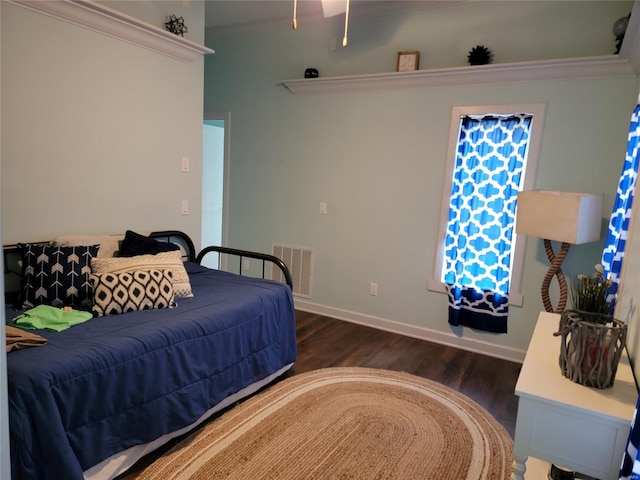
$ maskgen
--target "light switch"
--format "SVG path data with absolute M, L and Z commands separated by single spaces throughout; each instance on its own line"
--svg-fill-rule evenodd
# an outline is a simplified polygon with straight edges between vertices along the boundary
M 189 162 L 190 161 L 189 157 L 182 157 L 182 172 L 187 173 L 190 171 L 190 167 Z
M 320 214 L 326 214 L 327 212 L 327 206 L 326 202 L 320 202 L 320 204 L 319 208 Z
M 181 205 L 181 214 L 184 215 L 188 215 L 189 213 L 189 204 L 188 200 L 182 200 Z

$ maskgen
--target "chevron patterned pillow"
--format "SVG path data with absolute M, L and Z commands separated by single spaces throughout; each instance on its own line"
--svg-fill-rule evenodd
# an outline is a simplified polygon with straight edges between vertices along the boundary
M 150 270 L 119 273 L 92 274 L 90 277 L 94 294 L 92 312 L 99 317 L 106 315 L 120 314 L 134 311 L 151 309 L 172 308 L 176 307 L 172 278 L 172 270 Z
M 18 244 L 18 248 L 22 258 L 23 270 L 21 300 L 23 309 L 30 308 L 41 304 L 59 307 L 65 306 L 84 307 L 90 307 L 92 303 L 92 295 L 89 277 L 91 271 L 90 262 L 97 254 L 100 245 L 66 247 L 31 244 Z

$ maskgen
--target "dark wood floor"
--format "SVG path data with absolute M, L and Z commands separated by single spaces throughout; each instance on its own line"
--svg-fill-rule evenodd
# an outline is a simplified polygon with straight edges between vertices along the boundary
M 436 381 L 467 395 L 486 409 L 500 422 L 513 438 L 518 404 L 514 391 L 521 364 L 387 332 L 314 314 L 297 311 L 298 358 L 290 374 L 297 374 L 316 369 L 328 367 L 360 367 L 379 368 L 405 372 Z
M 319 315 L 296 311 L 297 327 L 298 355 L 295 365 L 283 378 L 317 369 L 329 367 L 361 367 L 378 368 L 405 372 L 436 381 L 460 392 L 473 399 L 488 411 L 500 422 L 513 438 L 517 411 L 517 397 L 513 394 L 520 368 L 520 364 L 387 332 Z M 134 480 L 141 469 L 153 461 L 153 453 L 123 476 L 120 480 Z

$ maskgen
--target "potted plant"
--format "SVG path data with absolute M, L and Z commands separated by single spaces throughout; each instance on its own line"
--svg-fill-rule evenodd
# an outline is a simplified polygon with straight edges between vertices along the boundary
M 555 335 L 561 336 L 560 365 L 563 375 L 577 383 L 598 388 L 607 388 L 613 385 L 618 363 L 625 345 L 627 329 L 626 325 L 612 316 L 614 302 L 609 292 L 612 282 L 604 277 L 602 266 L 597 264 L 595 273 L 588 275 L 578 275 L 571 289 L 571 299 L 573 308 L 562 313 L 560 321 L 559 330 Z
M 610 316 L 613 312 L 614 302 L 610 297 L 609 290 L 612 284 L 611 279 L 605 279 L 602 265 L 596 263 L 595 268 L 595 272 L 588 276 L 583 274 L 577 275 L 576 280 L 572 285 L 570 292 L 573 309 L 590 314 L 592 314 L 593 320 L 599 323 L 606 323 L 606 318 Z

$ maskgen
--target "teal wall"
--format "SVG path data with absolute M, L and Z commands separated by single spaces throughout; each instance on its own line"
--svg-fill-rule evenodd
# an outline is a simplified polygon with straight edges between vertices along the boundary
M 305 306 L 319 310 L 328 309 L 369 324 L 397 322 L 398 327 L 425 337 L 433 334 L 453 344 L 470 341 L 474 350 L 500 352 L 516 359 L 526 350 L 541 304 L 539 288 L 548 264 L 540 239 L 528 239 L 523 282 L 524 306 L 512 308 L 507 335 L 495 335 L 469 330 L 451 330 L 446 321 L 446 296 L 425 290 L 433 271 L 451 110 L 453 106 L 545 102 L 547 108 L 536 188 L 605 194 L 605 211 L 610 211 L 624 154 L 629 117 L 637 96 L 636 78 L 565 80 L 464 87 L 424 88 L 294 96 L 276 82 L 301 77 L 306 66 L 318 67 L 321 76 L 394 71 L 397 50 L 421 50 L 421 68 L 463 66 L 469 47 L 481 42 L 496 52 L 496 61 L 508 61 L 524 56 L 529 60 L 608 54 L 614 46 L 611 24 L 629 11 L 630 5 L 607 2 L 580 2 L 580 14 L 557 1 L 565 9 L 549 20 L 534 9 L 537 2 L 484 2 L 475 4 L 366 19 L 352 18 L 349 47 L 328 52 L 328 39 L 341 37 L 341 18 L 300 26 L 297 31 L 277 29 L 251 35 L 207 31 L 207 45 L 218 53 L 205 61 L 205 111 L 231 111 L 229 245 L 269 252 L 273 242 L 314 248 L 316 257 L 313 296 Z M 564 267 L 569 276 L 593 270 L 603 242 L 572 247 Z M 582 37 L 553 50 L 550 39 L 569 34 L 552 29 L 573 20 L 578 25 L 583 21 Z M 507 6 L 521 22 L 499 31 L 485 10 Z M 369 282 L 378 282 L 379 294 L 375 297 L 368 295 Z M 320 201 L 327 202 L 328 214 L 319 215 Z

